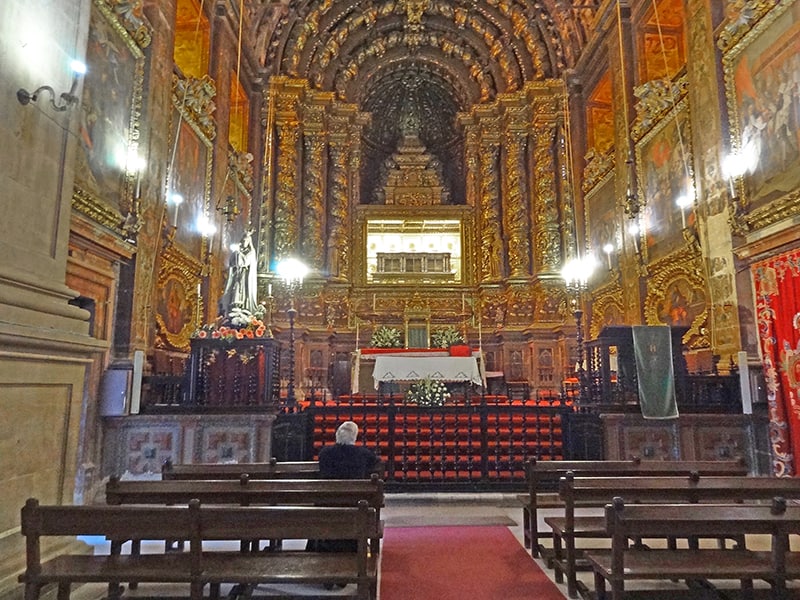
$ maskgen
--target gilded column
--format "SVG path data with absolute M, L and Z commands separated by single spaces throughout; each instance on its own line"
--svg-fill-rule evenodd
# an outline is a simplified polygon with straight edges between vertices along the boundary
M 351 120 L 349 128 L 349 172 L 348 176 L 349 186 L 348 199 L 346 205 L 347 209 L 344 226 L 346 238 L 352 240 L 356 239 L 359 234 L 353 231 L 352 208 L 360 203 L 360 195 L 361 183 L 360 178 L 362 159 L 361 141 L 363 128 L 369 123 L 369 115 L 362 113 L 356 113 Z M 360 269 L 366 266 L 351 264 L 355 261 L 351 259 L 352 254 L 346 253 L 344 262 L 342 266 L 341 274 L 352 282 L 357 279 L 354 269 Z
M 324 165 L 324 153 L 325 147 L 323 135 L 317 132 L 305 135 L 303 140 L 304 148 L 303 156 L 302 227 L 301 245 L 302 255 L 312 269 L 319 270 L 324 269 L 324 219 L 325 215 L 324 198 L 324 184 L 322 176 Z
M 525 172 L 524 157 L 525 135 L 523 131 L 513 129 L 506 133 L 506 145 L 504 171 L 506 190 L 503 204 L 504 228 L 508 242 L 508 256 L 509 274 L 511 278 L 527 278 L 530 274 L 530 263 L 529 212 L 524 192 L 522 176 Z
M 274 225 L 274 244 L 275 258 L 280 259 L 293 254 L 297 247 L 298 235 L 298 204 L 297 200 L 298 182 L 298 143 L 300 134 L 298 125 L 296 121 L 279 123 L 277 129 L 278 140 L 277 183 L 275 198 Z
M 466 145 L 465 143 L 466 189 L 466 204 L 469 206 L 479 206 L 480 201 L 479 176 L 479 152 L 478 133 L 474 125 L 469 125 L 465 127 Z
M 505 249 L 502 234 L 500 211 L 500 188 L 499 167 L 500 145 L 499 140 L 486 139 L 481 142 L 479 159 L 480 175 L 480 211 L 481 253 L 480 278 L 482 282 L 495 282 L 501 280 L 504 276 L 504 263 Z
M 555 175 L 556 167 L 553 154 L 556 128 L 552 121 L 537 124 L 534 135 L 534 177 L 535 181 L 534 208 L 535 217 L 534 224 L 534 259 L 538 272 L 559 272 L 562 254 L 559 224 Z
M 349 272 L 350 254 L 349 250 L 348 227 L 348 147 L 344 136 L 338 135 L 330 138 L 329 149 L 330 157 L 328 211 L 329 218 L 327 268 L 331 277 L 339 279 L 346 277 Z
M 562 235 L 563 247 L 567 249 L 576 249 L 578 242 L 576 216 L 576 204 L 575 195 L 576 191 L 573 186 L 571 171 L 568 135 L 565 125 L 562 121 L 558 127 L 558 163 L 563 166 L 558 171 L 560 175 L 560 187 L 562 191 L 561 197 L 562 199 L 561 208 L 563 231 Z

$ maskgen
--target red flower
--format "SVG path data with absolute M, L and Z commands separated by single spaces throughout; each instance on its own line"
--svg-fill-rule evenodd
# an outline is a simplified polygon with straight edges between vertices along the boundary
M 198 333 L 197 337 L 202 339 L 207 338 L 208 333 L 204 330 L 200 330 Z

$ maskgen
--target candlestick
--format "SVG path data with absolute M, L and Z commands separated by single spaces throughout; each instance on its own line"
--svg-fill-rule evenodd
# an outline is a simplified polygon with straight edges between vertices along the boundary
M 359 321 L 357 317 L 356 318 L 356 326 L 355 345 L 355 349 L 358 350 L 359 346 Z
M 373 293 L 372 302 L 372 310 L 375 311 L 376 309 L 376 297 L 375 293 Z
M 179 203 L 175 203 L 174 207 L 175 206 L 173 214 L 172 226 L 176 228 L 177 228 L 178 220 L 178 213 L 180 204 Z
M 201 322 L 202 318 L 201 311 L 201 282 L 198 282 L 196 290 L 197 292 L 197 326 L 200 327 Z
M 731 199 L 732 198 L 736 197 L 735 187 L 734 183 L 734 179 L 733 177 L 729 177 L 728 179 Z
M 686 227 L 685 209 L 684 208 L 682 205 L 680 210 L 681 214 L 682 228 L 685 229 Z
M 268 294 L 267 294 L 271 299 L 272 295 L 272 284 L 270 283 L 268 283 L 268 288 L 267 290 Z
M 140 171 L 137 171 L 136 176 L 135 189 L 134 196 L 134 200 L 139 200 L 140 198 L 141 184 L 141 175 Z

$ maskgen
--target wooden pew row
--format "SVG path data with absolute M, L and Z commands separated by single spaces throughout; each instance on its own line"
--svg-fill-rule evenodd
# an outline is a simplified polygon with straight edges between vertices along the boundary
M 112 476 L 106 486 L 106 503 L 112 505 L 135 504 L 161 504 L 168 505 L 187 504 L 195 498 L 203 504 L 252 506 L 257 505 L 288 506 L 357 506 L 362 499 L 377 512 L 376 529 L 370 532 L 371 552 L 377 557 L 383 532 L 383 526 L 379 513 L 384 504 L 384 482 L 374 474 L 370 479 L 356 480 L 307 479 L 251 480 L 248 475 L 241 475 L 238 481 L 230 480 L 136 480 L 122 481 Z M 138 552 L 138 545 L 134 544 L 133 552 Z
M 797 552 L 790 552 L 789 535 L 800 533 L 800 506 L 787 508 L 785 500 L 776 498 L 771 505 L 722 505 L 712 504 L 690 505 L 671 505 L 625 504 L 622 498 L 617 497 L 605 509 L 607 535 L 613 540 L 611 550 L 588 552 L 587 557 L 594 570 L 595 600 L 606 600 L 606 581 L 611 584 L 611 600 L 625 600 L 625 582 L 636 580 L 739 580 L 743 598 L 753 598 L 753 580 L 764 580 L 770 583 L 774 600 L 788 599 L 786 580 L 800 577 L 800 561 Z M 758 552 L 739 546 L 730 549 L 692 548 L 645 549 L 629 545 L 628 539 L 673 536 L 746 536 L 753 534 L 771 535 L 771 551 Z
M 748 471 L 744 460 L 718 461 L 642 461 L 638 457 L 630 460 L 610 461 L 591 461 L 587 460 L 567 461 L 539 461 L 532 459 L 526 463 L 526 480 L 528 484 L 528 493 L 517 496 L 523 507 L 523 526 L 525 547 L 531 549 L 533 557 L 539 557 L 542 550 L 538 528 L 538 508 L 561 508 L 564 502 L 557 495 L 559 480 L 571 471 L 576 476 L 596 476 L 619 477 L 642 476 L 687 476 L 694 471 L 704 475 L 717 475 L 724 476 L 747 475 Z
M 166 480 L 211 479 L 239 479 L 240 475 L 246 473 L 252 479 L 279 479 L 283 478 L 296 479 L 307 479 L 319 477 L 319 463 L 315 461 L 301 461 L 279 462 L 273 459 L 269 462 L 243 463 L 209 463 L 187 464 L 175 464 L 168 459 L 162 467 L 162 479 Z
M 26 570 L 19 580 L 25 584 L 25 600 L 38 600 L 43 586 L 55 583 L 58 587 L 57 600 L 68 600 L 72 584 L 92 582 L 109 584 L 109 600 L 119 600 L 122 591 L 120 581 L 189 584 L 191 600 L 203 600 L 203 587 L 210 584 L 210 599 L 217 600 L 222 583 L 254 584 L 267 583 L 322 584 L 327 583 L 356 584 L 355 597 L 365 600 L 377 597 L 377 560 L 368 553 L 369 537 L 376 527 L 376 512 L 363 501 L 356 507 L 204 507 L 194 500 L 187 506 L 43 506 L 35 499 L 28 499 L 21 516 L 22 532 L 26 537 Z M 63 554 L 42 562 L 42 537 L 100 535 L 111 539 L 156 540 L 168 538 L 188 539 L 189 551 L 178 553 L 122 555 L 117 552 L 107 555 Z M 321 553 L 300 551 L 288 552 L 209 552 L 202 549 L 203 541 L 239 539 L 251 537 L 291 539 L 358 539 L 357 552 Z
M 553 547 L 551 563 L 556 573 L 556 579 L 559 583 L 566 576 L 569 597 L 577 597 L 578 591 L 577 570 L 589 564 L 582 564 L 581 555 L 584 551 L 576 549 L 576 539 L 607 539 L 606 522 L 603 516 L 575 516 L 576 506 L 604 506 L 617 496 L 624 498 L 626 502 L 653 503 L 680 503 L 691 504 L 715 502 L 722 503 L 769 500 L 777 496 L 800 500 L 800 479 L 788 478 L 731 476 L 700 476 L 696 472 L 686 477 L 576 477 L 570 472 L 560 481 L 559 494 L 564 503 L 564 516 L 545 517 L 545 523 L 552 529 Z M 674 548 L 674 537 L 669 544 Z

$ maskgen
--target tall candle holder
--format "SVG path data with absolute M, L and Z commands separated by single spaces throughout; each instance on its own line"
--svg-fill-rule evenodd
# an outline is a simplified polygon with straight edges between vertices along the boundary
M 595 267 L 595 262 L 593 256 L 586 256 L 582 258 L 575 258 L 567 262 L 561 271 L 561 275 L 565 282 L 566 289 L 572 305 L 576 326 L 576 349 L 577 367 L 576 372 L 579 388 L 578 406 L 580 410 L 585 409 L 588 402 L 588 387 L 584 359 L 585 355 L 583 323 L 583 297 L 588 288 L 588 281 Z
M 287 407 L 290 412 L 294 411 L 297 403 L 295 393 L 295 339 L 294 328 L 297 311 L 295 307 L 295 295 L 302 285 L 304 279 L 308 272 L 308 267 L 302 262 L 295 258 L 285 258 L 276 266 L 276 271 L 286 287 L 290 301 L 290 306 L 287 312 L 289 320 L 289 376 L 287 386 Z

